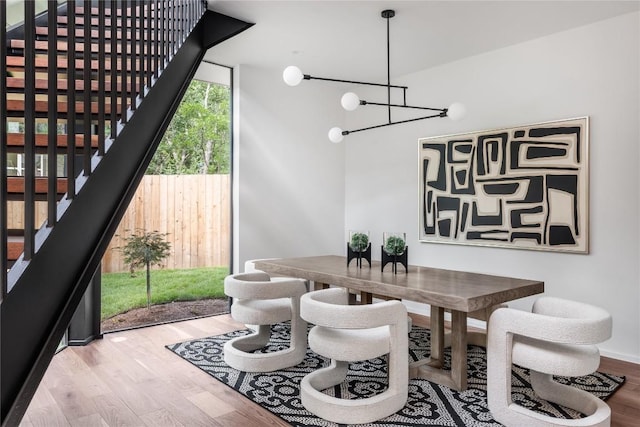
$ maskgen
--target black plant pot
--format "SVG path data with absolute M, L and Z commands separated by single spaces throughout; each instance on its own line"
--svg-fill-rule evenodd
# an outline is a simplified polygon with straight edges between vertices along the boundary
M 404 266 L 406 274 L 408 271 L 408 246 L 405 247 L 403 254 L 399 255 L 390 255 L 384 250 L 384 246 L 381 246 L 382 259 L 381 262 L 381 271 L 383 272 L 386 265 L 390 262 L 392 263 L 392 272 L 397 275 L 397 264 L 399 263 Z
M 352 250 L 351 246 L 347 242 L 347 267 L 353 259 L 356 259 L 356 265 L 360 268 L 362 268 L 362 261 L 363 259 L 367 261 L 370 269 L 371 265 L 371 243 L 369 243 L 364 251 L 356 251 Z

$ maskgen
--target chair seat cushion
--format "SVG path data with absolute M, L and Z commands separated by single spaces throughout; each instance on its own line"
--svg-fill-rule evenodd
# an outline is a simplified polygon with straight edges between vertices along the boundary
M 291 299 L 287 298 L 278 298 L 280 299 L 258 300 L 245 300 L 235 299 L 231 308 L 231 314 L 234 319 L 240 322 L 248 324 L 265 325 L 269 325 L 290 320 L 292 315 L 291 306 Z
M 600 362 L 600 355 L 597 347 L 592 345 L 570 345 L 538 340 L 514 334 L 512 356 L 512 362 L 539 372 L 555 375 L 572 376 L 581 376 L 590 374 L 597 370 Z
M 389 353 L 390 349 L 389 345 L 390 339 L 389 326 L 384 326 L 368 329 L 338 329 L 316 326 L 310 331 L 308 339 L 310 348 L 316 353 L 332 359 L 343 361 L 351 362 L 371 359 Z

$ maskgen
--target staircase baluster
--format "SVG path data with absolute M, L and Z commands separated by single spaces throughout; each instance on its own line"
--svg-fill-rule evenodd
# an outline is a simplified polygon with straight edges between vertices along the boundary
M 152 42 L 152 31 L 155 11 L 153 10 L 151 1 L 147 2 L 146 25 L 147 32 L 146 37 L 146 49 L 147 59 L 146 86 L 150 89 L 152 85 L 153 65 Z
M 118 58 L 117 53 L 117 18 L 116 16 L 117 4 L 116 0 L 111 1 L 110 21 L 111 25 L 111 39 L 110 44 L 111 48 L 110 59 L 110 80 L 111 102 L 111 141 L 115 140 L 117 133 L 118 120 L 117 115 L 118 108 L 117 107 L 117 94 L 118 90 L 117 73 L 117 62 Z
M 2 199 L 0 203 L 0 301 L 2 301 L 7 292 L 8 243 L 7 218 L 7 127 L 7 81 L 6 58 L 6 2 L 0 3 L 0 87 L 2 90 L 0 92 L 0 195 Z
M 35 3 L 27 1 L 24 5 L 25 41 L 24 55 L 25 59 L 25 70 L 24 74 L 25 86 L 24 97 L 25 101 L 24 116 L 25 123 L 24 150 L 24 159 L 25 163 L 24 174 L 24 261 L 30 260 L 35 252 L 35 214 L 34 210 L 35 202 L 35 178 L 36 174 L 35 155 L 35 58 Z
M 66 160 L 67 164 L 66 172 L 67 176 L 67 198 L 72 200 L 75 196 L 75 163 L 76 141 L 76 125 L 75 121 L 76 111 L 76 88 L 75 84 L 76 78 L 76 57 L 75 53 L 76 37 L 76 28 L 75 24 L 76 12 L 76 4 L 75 0 L 70 0 L 67 4 L 67 13 L 68 17 L 67 28 L 67 40 L 68 44 L 67 59 L 67 156 Z
M 129 39 L 129 43 L 131 51 L 130 55 L 131 63 L 131 79 L 132 83 L 131 92 L 130 107 L 132 111 L 136 109 L 137 105 L 136 99 L 138 91 L 137 68 L 137 59 L 136 54 L 137 42 L 137 14 L 138 0 L 131 0 L 131 35 Z
M 139 3 L 139 16 L 138 23 L 139 33 L 139 37 L 137 37 L 138 42 L 136 44 L 136 51 L 138 51 L 139 65 L 139 92 L 140 98 L 143 98 L 145 94 L 144 88 L 145 86 L 145 74 L 146 70 L 145 66 L 146 58 L 144 49 L 145 47 L 146 30 L 145 23 L 145 4 L 144 0 Z
M 105 26 L 106 14 L 105 10 L 106 6 L 105 2 L 99 2 L 98 5 L 99 10 L 98 13 L 98 152 L 99 156 L 104 156 L 105 152 L 105 127 L 106 123 L 105 118 L 105 89 L 106 69 L 105 71 L 106 53 Z
M 91 91 L 92 66 L 91 43 L 91 0 L 84 0 L 84 6 L 83 29 L 84 44 L 83 59 L 84 59 L 83 80 L 83 99 L 84 105 L 82 131 L 83 131 L 83 175 L 87 176 L 91 174 L 91 142 L 92 114 Z
M 176 10 L 177 16 L 177 40 L 178 40 L 176 52 L 183 41 L 183 1 L 181 0 L 177 0 Z
M 179 0 L 173 0 L 173 21 L 174 25 L 173 32 L 174 36 L 173 37 L 173 55 L 175 56 L 179 50 L 180 40 L 180 33 L 179 10 Z
M 183 14 L 182 18 L 183 26 L 183 38 L 182 36 L 183 44 L 186 39 L 187 38 L 190 31 L 190 26 L 189 28 L 190 23 L 191 3 L 189 0 L 184 0 L 183 7 Z
M 169 11 L 170 6 L 170 2 L 163 2 L 165 15 L 164 20 L 163 37 L 165 44 L 165 51 L 162 69 L 166 69 L 168 61 L 170 60 L 171 40 L 170 9 Z
M 189 1 L 186 6 L 187 8 L 187 12 L 185 17 L 187 32 L 188 35 L 192 29 L 192 25 L 195 7 L 194 3 L 190 1 Z
M 120 40 L 121 44 L 121 49 L 120 70 L 122 86 L 121 97 L 121 121 L 123 124 L 127 123 L 127 100 L 128 78 L 128 69 L 127 64 L 128 60 L 127 35 L 128 27 L 127 0 L 123 0 L 121 3 L 121 10 L 120 14 L 121 22 L 121 36 Z
M 160 30 L 161 26 L 164 31 L 164 19 L 160 19 L 161 17 L 164 18 L 164 1 L 156 1 L 155 4 L 155 23 L 156 21 L 154 42 L 155 48 L 154 52 L 155 54 L 155 70 L 154 75 L 156 79 L 159 77 L 160 71 L 161 60 L 164 56 L 164 37 L 161 41 L 160 33 L 161 34 Z
M 48 76 L 47 89 L 48 96 L 47 127 L 47 152 L 48 174 L 47 211 L 47 226 L 51 227 L 55 226 L 57 214 L 57 197 L 58 193 L 57 184 L 57 122 L 58 112 L 57 103 L 58 99 L 57 86 L 57 1 L 53 0 L 48 0 L 48 68 L 47 72 Z
M 175 48 L 175 31 L 176 27 L 175 18 L 175 5 L 174 0 L 169 0 L 169 12 L 170 16 L 169 21 L 169 38 L 170 50 L 169 61 L 172 59 L 176 51 Z

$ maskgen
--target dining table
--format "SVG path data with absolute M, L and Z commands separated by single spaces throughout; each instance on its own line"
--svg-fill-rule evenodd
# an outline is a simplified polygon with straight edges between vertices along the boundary
M 469 313 L 487 310 L 509 301 L 545 292 L 542 281 L 422 266 L 408 265 L 406 271 L 403 265 L 394 270 L 388 264 L 383 270 L 379 261 L 372 261 L 370 265 L 348 264 L 346 256 L 324 255 L 316 256 L 257 260 L 254 267 L 270 274 L 302 278 L 314 284 L 315 290 L 337 285 L 361 294 L 360 302 L 370 303 L 373 296 L 411 301 L 428 304 L 430 308 L 430 354 L 426 358 L 409 363 L 409 378 L 422 378 L 461 391 L 467 389 L 467 317 Z M 451 312 L 451 355 L 450 370 L 443 369 L 445 351 L 445 311 Z

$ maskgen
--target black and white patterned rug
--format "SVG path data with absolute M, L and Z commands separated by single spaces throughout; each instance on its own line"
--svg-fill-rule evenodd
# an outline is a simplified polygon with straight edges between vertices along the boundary
M 308 349 L 304 362 L 285 370 L 267 373 L 248 373 L 237 371 L 223 362 L 223 344 L 230 339 L 251 332 L 245 329 L 221 335 L 170 345 L 167 348 L 294 426 L 337 426 L 310 413 L 302 406 L 299 395 L 299 385 L 302 378 L 311 371 L 328 365 L 329 361 Z M 499 426 L 488 410 L 486 398 L 486 356 L 484 347 L 468 346 L 468 390 L 460 392 L 420 379 L 410 379 L 408 403 L 402 410 L 384 419 L 366 425 L 377 426 Z M 386 383 L 385 360 L 379 358 L 351 365 L 346 382 L 326 392 L 333 395 L 363 397 L 383 391 Z M 514 366 L 512 376 L 513 400 L 534 410 L 564 418 L 580 418 L 580 413 L 537 399 L 531 389 L 527 370 Z M 625 378 L 597 372 L 585 377 L 557 380 L 586 390 L 606 400 L 624 383 Z M 409 334 L 409 354 L 411 359 L 417 360 L 429 354 L 430 330 L 414 326 Z M 287 347 L 289 339 L 289 323 L 272 326 L 272 340 L 267 350 L 271 351 Z M 445 368 L 449 367 L 449 352 L 447 348 Z

